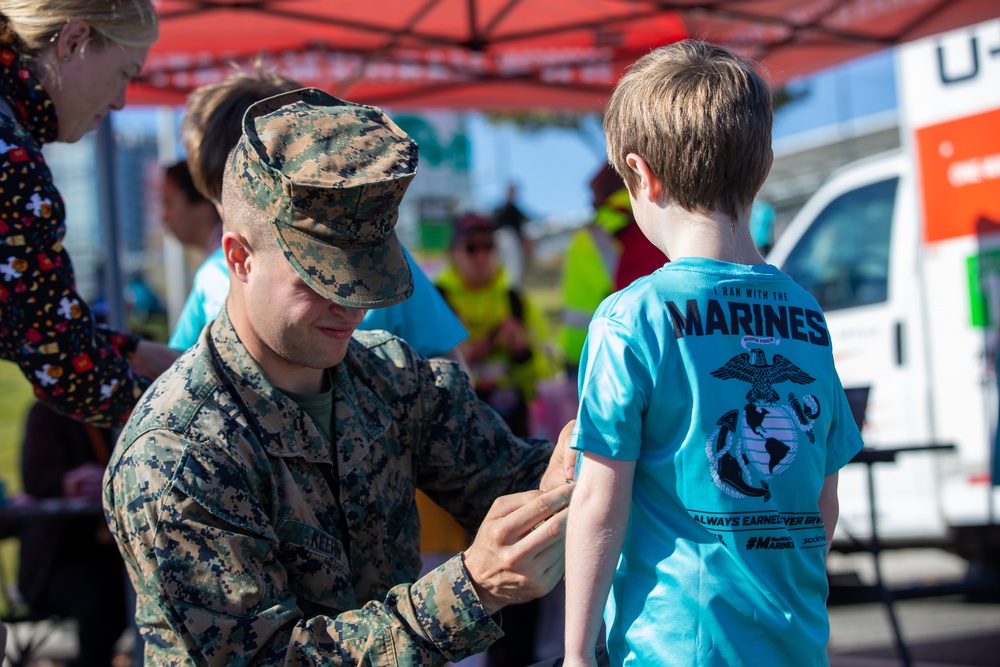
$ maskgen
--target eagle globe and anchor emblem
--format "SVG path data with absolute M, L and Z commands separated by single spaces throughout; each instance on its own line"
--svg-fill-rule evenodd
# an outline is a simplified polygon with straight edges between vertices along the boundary
M 789 392 L 784 403 L 774 386 L 787 381 L 802 385 L 814 382 L 814 378 L 780 354 L 773 354 L 769 363 L 763 348 L 755 346 L 729 360 L 720 368 L 710 373 L 715 377 L 726 380 L 734 379 L 749 383 L 750 388 L 746 395 L 747 403 L 742 409 L 729 410 L 717 420 L 717 427 L 706 444 L 706 453 L 710 461 L 712 478 L 718 488 L 732 497 L 760 497 L 766 503 L 771 497 L 768 479 L 785 471 L 795 458 L 800 438 L 804 436 L 812 443 L 816 440 L 811 426 L 820 413 L 820 404 L 814 395 L 804 395 L 801 400 L 793 392 Z M 779 339 L 752 339 L 757 344 L 781 344 Z

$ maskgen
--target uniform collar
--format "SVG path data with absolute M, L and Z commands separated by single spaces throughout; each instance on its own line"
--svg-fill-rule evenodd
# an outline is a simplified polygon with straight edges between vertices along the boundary
M 23 58 L 13 50 L 5 48 L 0 50 L 0 91 L 12 108 L 16 116 L 16 120 L 40 143 L 47 143 L 55 141 L 58 135 L 58 121 L 54 104 L 39 80 L 28 68 Z
M 334 448 L 330 445 L 313 420 L 293 401 L 273 385 L 239 339 L 226 310 L 224 308 L 211 327 L 211 342 L 222 364 L 218 371 L 225 375 L 248 413 L 246 417 L 267 452 L 276 457 L 301 457 L 312 463 L 333 463 L 333 451 L 337 450 L 337 468 L 342 474 L 354 468 L 371 448 L 373 443 L 387 431 L 393 421 L 389 410 L 367 386 L 357 381 L 348 368 L 353 356 L 365 352 L 361 346 L 352 341 L 347 358 L 330 369 L 334 392 Z

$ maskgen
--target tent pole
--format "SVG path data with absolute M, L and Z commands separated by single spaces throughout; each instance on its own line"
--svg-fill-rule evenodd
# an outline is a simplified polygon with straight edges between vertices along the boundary
M 105 115 L 97 129 L 97 160 L 98 204 L 105 249 L 102 286 L 107 306 L 107 322 L 113 329 L 126 330 L 126 323 L 124 301 L 124 283 L 121 270 L 120 226 L 117 203 L 114 196 L 116 183 L 115 158 L 115 142 L 110 117 Z

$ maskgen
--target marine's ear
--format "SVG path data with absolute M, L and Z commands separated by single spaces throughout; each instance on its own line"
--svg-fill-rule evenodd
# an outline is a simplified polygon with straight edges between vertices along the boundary
M 252 250 L 249 241 L 242 233 L 235 231 L 227 231 L 223 234 L 222 243 L 223 252 L 231 276 L 242 282 L 247 282 L 252 263 Z

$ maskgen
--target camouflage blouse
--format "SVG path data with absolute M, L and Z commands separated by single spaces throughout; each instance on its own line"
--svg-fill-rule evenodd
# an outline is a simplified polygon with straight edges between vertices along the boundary
M 62 243 L 65 233 L 65 208 L 40 149 L 43 143 L 54 141 L 59 131 L 54 106 L 42 86 L 13 50 L 0 49 L 0 128 L 0 358 L 15 361 L 32 384 L 37 397 L 70 417 L 102 426 L 121 426 L 149 380 L 134 373 L 125 356 L 134 351 L 139 338 L 96 327 L 89 307 L 77 292 L 72 263 Z
M 335 445 L 331 445 L 308 415 L 269 383 L 238 338 L 224 311 L 194 346 L 143 397 L 121 435 L 106 478 L 104 507 L 137 591 L 137 624 L 145 640 L 148 664 L 314 664 L 429 665 L 458 660 L 486 649 L 502 633 L 483 608 L 458 555 L 420 579 L 419 523 L 414 494 L 419 487 L 474 533 L 496 496 L 536 488 L 551 454 L 550 444 L 514 439 L 497 415 L 476 400 L 463 372 L 452 362 L 424 359 L 386 332 L 357 332 L 344 361 L 333 367 Z

